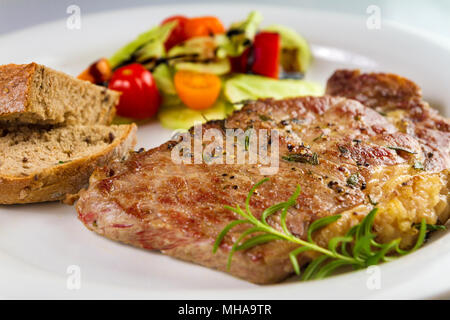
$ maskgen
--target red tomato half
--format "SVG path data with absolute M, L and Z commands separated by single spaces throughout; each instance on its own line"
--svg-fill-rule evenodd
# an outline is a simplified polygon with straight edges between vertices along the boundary
M 176 15 L 163 20 L 162 25 L 169 22 L 173 21 L 177 21 L 178 23 L 177 24 L 172 31 L 165 43 L 165 47 L 167 51 L 169 50 L 176 45 L 186 40 L 187 38 L 185 31 L 185 27 L 186 23 L 189 19 L 184 16 L 178 15 Z
M 108 86 L 110 89 L 118 91 L 122 93 L 120 97 L 119 105 L 117 107 L 117 114 L 120 116 L 138 119 L 142 119 L 151 117 L 156 114 L 161 102 L 161 98 L 152 74 L 141 65 L 136 63 L 134 63 L 117 69 L 113 74 Z
M 280 37 L 278 33 L 266 32 L 261 32 L 255 36 L 253 46 L 253 59 L 252 71 L 256 74 L 274 78 L 278 78 L 280 61 L 281 42 Z

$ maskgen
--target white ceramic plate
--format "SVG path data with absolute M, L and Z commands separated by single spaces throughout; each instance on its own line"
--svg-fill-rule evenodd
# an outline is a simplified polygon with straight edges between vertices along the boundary
M 443 232 L 437 235 L 421 250 L 391 263 L 382 265 L 379 270 L 381 288 L 377 289 L 367 285 L 370 275 L 365 270 L 341 275 L 324 280 L 305 283 L 291 282 L 267 286 L 257 286 L 213 270 L 114 242 L 88 231 L 77 218 L 74 207 L 56 203 L 0 207 L 0 296 L 6 298 L 135 298 L 180 299 L 187 298 L 262 299 L 373 298 L 425 298 L 450 296 L 450 234 Z M 0 37 L 0 64 L 13 62 L 20 63 L 35 61 L 75 75 L 97 58 L 108 55 L 141 32 L 156 24 L 169 15 L 180 13 L 191 16 L 210 14 L 219 16 L 226 24 L 244 18 L 249 11 L 259 8 L 265 17 L 264 24 L 279 23 L 293 27 L 307 37 L 313 46 L 315 61 L 306 78 L 324 83 L 329 75 L 337 68 L 360 68 L 366 70 L 394 72 L 411 78 L 423 88 L 425 98 L 449 116 L 450 96 L 450 72 L 449 49 L 422 34 L 383 20 L 380 30 L 368 30 L 365 18 L 292 8 L 234 4 L 208 6 L 202 5 L 147 7 L 82 16 L 81 30 L 67 30 L 65 19 Z M 154 147 L 165 141 L 172 134 L 155 122 L 138 128 L 139 146 Z M 81 289 L 69 291 L 67 283 L 71 264 L 79 266 L 81 273 Z

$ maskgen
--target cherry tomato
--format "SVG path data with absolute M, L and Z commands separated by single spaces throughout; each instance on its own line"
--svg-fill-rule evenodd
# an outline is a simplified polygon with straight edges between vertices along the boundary
M 190 71 L 185 71 L 181 70 L 176 73 L 174 79 L 174 84 L 178 95 L 185 105 L 192 109 L 197 110 L 205 109 L 213 105 L 217 99 L 219 95 L 221 87 L 221 81 L 219 77 L 213 74 L 202 73 Z
M 117 69 L 113 74 L 108 86 L 111 89 L 121 92 L 120 100 L 117 109 L 117 114 L 120 116 L 138 119 L 142 119 L 150 117 L 156 114 L 161 102 L 161 98 L 155 82 L 151 73 L 140 64 L 134 63 Z
M 278 78 L 279 70 L 280 58 L 281 42 L 280 37 L 278 33 L 266 32 L 261 32 L 255 36 L 253 46 L 253 57 L 252 72 L 256 74 L 274 78 Z
M 209 36 L 215 34 L 221 34 L 225 33 L 225 29 L 222 23 L 218 18 L 210 16 L 202 17 L 191 18 L 186 21 L 185 25 L 185 29 L 184 31 L 186 35 L 187 39 L 194 38 L 192 37 Z
M 176 15 L 166 19 L 161 23 L 162 25 L 169 22 L 173 21 L 177 21 L 178 23 L 177 24 L 172 31 L 165 43 L 165 47 L 167 51 L 169 50 L 176 45 L 186 40 L 187 38 L 185 32 L 185 25 L 187 20 L 189 19 L 184 16 L 180 15 Z

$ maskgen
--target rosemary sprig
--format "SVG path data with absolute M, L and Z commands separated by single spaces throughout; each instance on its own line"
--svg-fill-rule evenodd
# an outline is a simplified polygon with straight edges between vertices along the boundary
M 292 242 L 299 246 L 288 254 L 296 274 L 300 276 L 300 267 L 297 260 L 298 255 L 306 251 L 314 251 L 322 254 L 310 262 L 304 271 L 301 280 L 320 279 L 330 275 L 341 267 L 350 266 L 357 270 L 385 261 L 389 261 L 399 256 L 410 253 L 418 249 L 423 244 L 428 228 L 424 218 L 418 226 L 419 234 L 416 244 L 409 250 L 402 250 L 399 246 L 402 239 L 396 239 L 388 243 L 378 243 L 375 239 L 376 235 L 372 231 L 374 219 L 378 209 L 371 210 L 360 223 L 354 226 L 343 236 L 338 236 L 331 239 L 328 244 L 328 248 L 319 246 L 313 239 L 313 233 L 338 220 L 342 216 L 338 215 L 328 216 L 315 221 L 308 227 L 306 240 L 301 239 L 292 234 L 287 227 L 286 220 L 288 209 L 294 205 L 300 193 L 300 186 L 297 186 L 296 190 L 288 200 L 274 205 L 264 210 L 259 220 L 250 211 L 250 200 L 255 190 L 269 179 L 265 178 L 254 185 L 249 192 L 245 202 L 245 208 L 225 206 L 225 208 L 238 214 L 243 218 L 230 223 L 220 232 L 214 244 L 213 250 L 214 254 L 229 231 L 240 224 L 248 224 L 252 226 L 243 232 L 233 244 L 228 256 L 227 269 L 231 266 L 233 256 L 235 252 L 249 249 L 258 245 L 277 240 Z M 271 226 L 267 221 L 270 216 L 281 211 L 280 222 L 281 231 Z

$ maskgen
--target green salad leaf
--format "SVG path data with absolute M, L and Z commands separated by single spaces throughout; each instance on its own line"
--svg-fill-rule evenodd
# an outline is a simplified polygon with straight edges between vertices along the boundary
M 175 95 L 177 94 L 175 88 L 173 80 L 173 75 L 169 66 L 165 64 L 158 64 L 160 65 L 156 66 L 152 73 L 157 85 L 158 90 L 164 95 Z
M 179 101 L 177 96 L 164 97 L 169 100 L 165 100 L 158 113 L 158 119 L 162 126 L 171 129 L 188 129 L 197 123 L 204 123 L 210 120 L 225 119 L 232 109 L 229 103 L 226 102 L 223 98 L 219 98 L 213 106 L 204 110 L 194 110 L 187 107 Z
M 324 91 L 322 87 L 318 83 L 302 80 L 294 80 L 290 79 L 278 80 L 256 75 L 238 74 L 225 82 L 224 93 L 229 102 L 234 103 L 247 100 L 254 100 L 260 98 L 267 98 L 271 97 L 275 99 L 282 99 L 290 97 L 304 96 L 308 95 L 317 96 L 323 95 Z
M 174 66 L 176 70 L 182 70 L 193 71 L 202 73 L 206 73 L 219 75 L 223 75 L 227 74 L 231 71 L 231 67 L 230 63 L 228 59 L 219 59 L 221 60 L 201 63 L 202 62 L 180 62 L 175 64 Z
M 258 30 L 258 28 L 263 18 L 261 14 L 257 11 L 252 11 L 248 16 L 246 20 L 239 22 L 233 23 L 230 27 L 224 39 L 217 52 L 217 55 L 222 58 L 228 57 L 235 57 L 241 55 L 247 47 L 249 47 L 255 36 Z
M 134 40 L 130 42 L 119 50 L 108 59 L 112 69 L 114 69 L 135 56 L 136 61 L 143 61 L 144 59 L 157 58 L 161 57 L 165 55 L 164 43 L 172 30 L 176 26 L 177 22 L 173 21 L 163 25 L 155 27 L 141 34 Z
M 153 60 L 166 56 L 166 52 L 164 44 L 168 38 L 173 28 L 172 23 L 163 25 L 159 27 L 158 32 L 159 34 L 157 38 L 153 39 L 137 50 L 134 54 L 136 57 L 136 61 L 140 63 L 145 63 L 146 61 Z

